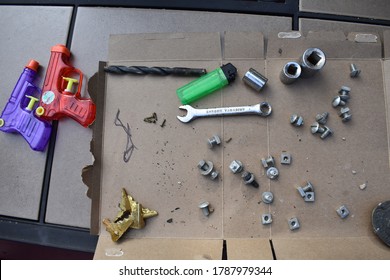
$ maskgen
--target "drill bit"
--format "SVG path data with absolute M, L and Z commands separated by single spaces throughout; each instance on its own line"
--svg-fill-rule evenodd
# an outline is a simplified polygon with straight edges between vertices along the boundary
M 114 65 L 103 68 L 106 73 L 120 74 L 124 74 L 145 75 L 150 74 L 164 76 L 170 75 L 183 76 L 201 76 L 207 73 L 206 69 L 196 68 L 172 67 L 174 68 L 166 67 L 157 67 L 135 66 L 127 66 Z

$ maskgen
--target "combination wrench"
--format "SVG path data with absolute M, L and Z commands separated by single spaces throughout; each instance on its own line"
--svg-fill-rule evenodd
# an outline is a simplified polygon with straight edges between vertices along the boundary
M 238 115 L 258 115 L 263 117 L 267 117 L 272 113 L 272 109 L 271 105 L 267 102 L 263 102 L 258 104 L 250 106 L 228 107 L 215 108 L 203 109 L 196 109 L 189 105 L 184 105 L 179 107 L 179 109 L 186 110 L 187 114 L 184 116 L 176 116 L 182 123 L 187 123 L 196 118 L 205 117 L 223 116 Z

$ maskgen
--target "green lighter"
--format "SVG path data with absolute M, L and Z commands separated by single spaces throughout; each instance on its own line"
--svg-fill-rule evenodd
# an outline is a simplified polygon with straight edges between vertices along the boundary
M 189 104 L 233 82 L 236 76 L 237 72 L 237 68 L 230 63 L 228 63 L 197 79 L 179 88 L 176 92 L 182 104 Z

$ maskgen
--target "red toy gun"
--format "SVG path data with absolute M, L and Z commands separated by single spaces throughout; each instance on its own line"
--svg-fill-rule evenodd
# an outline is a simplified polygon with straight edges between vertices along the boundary
M 96 107 L 92 100 L 87 98 L 82 98 L 80 92 L 81 92 L 83 76 L 82 72 L 70 65 L 69 61 L 70 55 L 70 51 L 63 45 L 56 45 L 51 48 L 51 54 L 49 64 L 47 69 L 41 96 L 39 106 L 36 110 L 36 115 L 41 118 L 47 120 L 58 120 L 64 117 L 71 117 L 85 127 L 89 126 L 95 119 Z M 77 91 L 73 93 L 74 84 L 78 84 Z M 78 75 L 79 81 L 73 77 Z

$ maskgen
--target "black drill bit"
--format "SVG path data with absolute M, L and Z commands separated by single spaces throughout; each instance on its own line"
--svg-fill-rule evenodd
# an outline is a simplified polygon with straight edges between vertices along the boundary
M 114 65 L 103 68 L 106 73 L 120 74 L 124 74 L 145 75 L 150 74 L 164 76 L 170 75 L 183 76 L 201 76 L 207 73 L 206 69 L 196 68 L 172 67 L 174 68 L 166 67 L 157 67 L 135 66 L 127 66 Z

